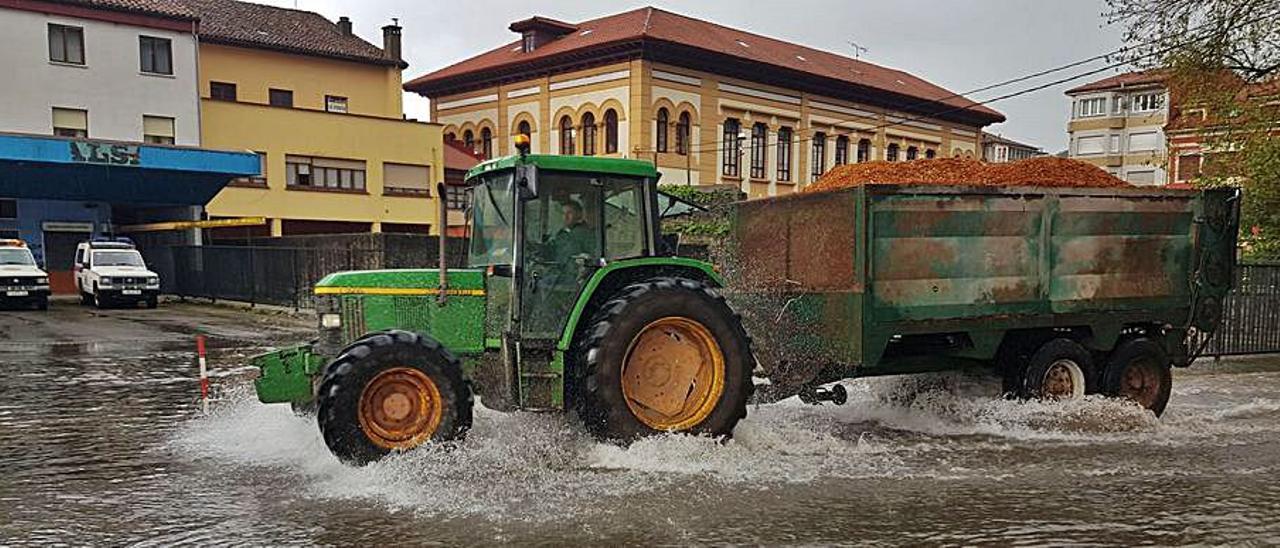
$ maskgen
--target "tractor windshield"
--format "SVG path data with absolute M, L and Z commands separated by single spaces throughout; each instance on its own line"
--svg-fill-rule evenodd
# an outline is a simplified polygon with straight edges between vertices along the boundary
M 513 189 L 514 171 L 507 170 L 481 176 L 473 190 L 471 216 L 471 234 L 468 258 L 468 267 L 483 267 L 492 265 L 511 264 L 513 260 Z

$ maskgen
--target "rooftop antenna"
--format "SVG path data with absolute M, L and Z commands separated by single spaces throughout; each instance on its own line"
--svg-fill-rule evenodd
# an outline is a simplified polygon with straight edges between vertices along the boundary
M 869 52 L 869 49 L 858 44 L 858 43 L 851 41 L 846 41 L 853 49 L 855 59 L 860 59 L 861 55 Z

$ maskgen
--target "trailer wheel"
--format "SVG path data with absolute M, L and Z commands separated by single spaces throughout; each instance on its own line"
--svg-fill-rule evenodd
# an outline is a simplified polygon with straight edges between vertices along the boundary
M 1079 399 L 1085 395 L 1091 367 L 1091 356 L 1083 346 L 1069 339 L 1060 338 L 1049 341 L 1040 347 L 1031 357 L 1022 376 L 1022 388 L 1021 395 L 1026 398 L 1062 400 Z
M 328 366 L 317 397 L 318 423 L 326 444 L 334 455 L 347 464 L 363 465 L 380 459 L 391 452 L 410 450 L 428 442 L 460 439 L 471 426 L 473 401 L 470 386 L 463 377 L 461 363 L 435 340 L 408 331 L 390 330 L 358 341 L 349 346 Z
M 1137 338 L 1123 342 L 1110 355 L 1103 374 L 1103 390 L 1107 395 L 1131 399 L 1160 416 L 1163 412 L 1170 398 L 1172 383 L 1171 364 L 1163 347 L 1151 339 L 1145 338 Z
M 701 282 L 682 278 L 657 278 L 626 286 L 600 308 L 590 323 L 586 324 L 585 341 L 579 347 L 580 381 L 575 384 L 577 409 L 589 432 L 604 438 L 627 441 L 661 432 L 684 432 L 726 437 L 746 414 L 746 405 L 754 389 L 750 376 L 754 366 L 749 339 L 739 319 L 720 295 Z

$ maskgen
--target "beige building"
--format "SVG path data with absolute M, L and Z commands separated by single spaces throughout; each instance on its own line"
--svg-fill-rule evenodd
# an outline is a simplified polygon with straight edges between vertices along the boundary
M 443 125 L 444 136 L 489 157 L 513 153 L 512 134 L 529 133 L 534 153 L 597 155 L 653 159 L 669 184 L 736 184 L 752 196 L 784 194 L 813 181 L 835 164 L 884 159 L 894 161 L 939 156 L 979 156 L 982 126 L 1005 120 L 1001 114 L 907 73 L 652 8 L 643 8 L 581 23 L 566 23 L 535 16 L 509 25 L 520 39 L 408 82 L 404 88 L 431 98 L 432 121 Z
M 1012 162 L 1042 156 L 1046 154 L 1041 148 L 1009 139 L 999 135 L 989 133 L 984 131 L 982 135 L 982 161 L 994 163 L 1001 163 Z
M 1069 157 L 1094 164 L 1131 183 L 1141 185 L 1161 185 L 1167 183 L 1165 125 L 1168 118 L 1168 94 L 1162 74 L 1156 71 L 1143 71 L 1118 75 L 1070 89 L 1065 93 L 1072 99 L 1072 116 L 1068 123 L 1069 143 Z

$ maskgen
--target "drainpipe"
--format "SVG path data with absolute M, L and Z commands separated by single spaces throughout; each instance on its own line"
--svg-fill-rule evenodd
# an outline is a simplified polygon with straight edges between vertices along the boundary
M 447 244 L 448 240 L 447 229 L 447 204 L 445 199 L 446 189 L 444 182 L 438 182 L 436 186 L 437 194 L 438 214 L 437 224 L 439 233 L 438 242 L 438 270 L 439 292 L 436 303 L 443 306 L 447 301 L 448 284 L 447 279 L 448 268 L 447 263 Z

